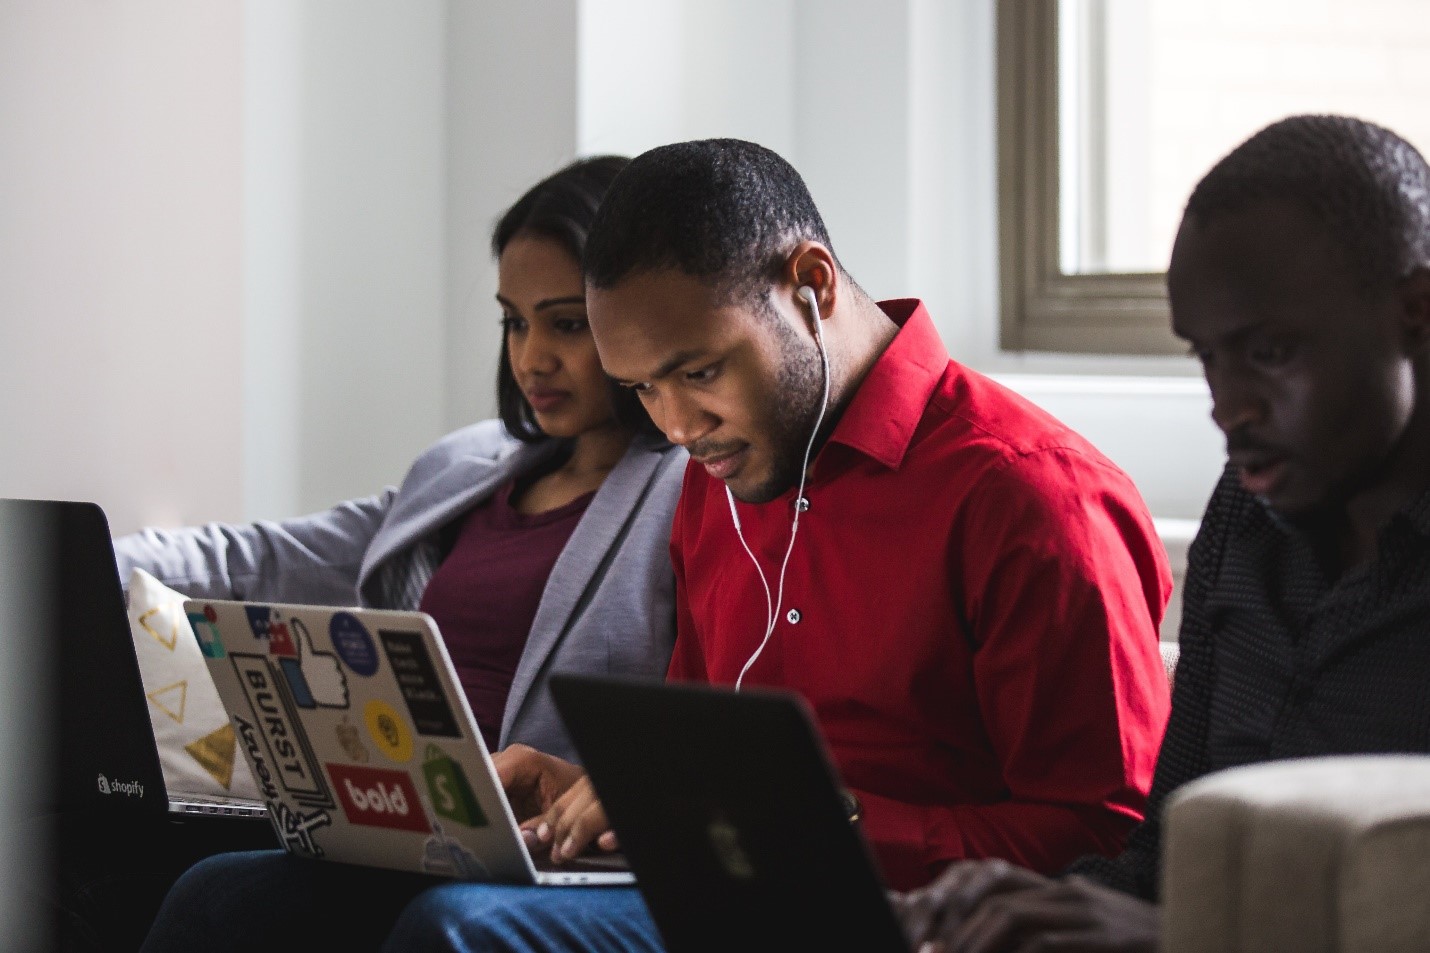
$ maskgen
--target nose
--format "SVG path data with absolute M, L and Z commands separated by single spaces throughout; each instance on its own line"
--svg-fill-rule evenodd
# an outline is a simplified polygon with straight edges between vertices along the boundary
M 1224 433 L 1229 434 L 1243 427 L 1263 423 L 1265 405 L 1253 381 L 1244 373 L 1238 373 L 1236 368 L 1207 370 L 1206 376 L 1213 402 L 1211 415 L 1214 422 Z
M 687 447 L 702 438 L 714 428 L 714 418 L 695 401 L 682 394 L 674 387 L 663 393 L 658 393 L 654 407 L 648 407 L 653 421 L 670 442 L 679 446 Z
M 510 344 L 513 368 L 518 375 L 541 375 L 553 373 L 558 367 L 560 362 L 552 338 L 539 323 L 534 323 L 520 339 L 512 338 Z

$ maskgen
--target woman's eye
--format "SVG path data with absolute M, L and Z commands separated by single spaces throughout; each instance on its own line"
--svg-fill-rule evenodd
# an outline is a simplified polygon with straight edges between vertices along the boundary
M 578 334 L 586 332 L 589 328 L 589 323 L 587 319 L 583 318 L 564 318 L 555 320 L 554 325 L 556 330 L 564 334 Z
M 500 322 L 501 326 L 505 334 L 518 333 L 525 331 L 527 327 L 526 321 L 518 316 L 510 315 L 504 315 Z

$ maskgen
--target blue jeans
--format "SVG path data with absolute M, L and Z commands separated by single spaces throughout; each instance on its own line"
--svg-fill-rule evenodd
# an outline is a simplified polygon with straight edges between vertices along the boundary
M 434 951 L 457 953 L 540 951 L 594 951 L 598 953 L 657 953 L 664 948 L 637 889 L 629 887 L 538 887 L 446 881 L 420 875 L 293 858 L 278 850 L 212 856 L 189 869 L 169 894 L 142 949 L 147 952 L 202 950 L 206 953 L 260 949 Z

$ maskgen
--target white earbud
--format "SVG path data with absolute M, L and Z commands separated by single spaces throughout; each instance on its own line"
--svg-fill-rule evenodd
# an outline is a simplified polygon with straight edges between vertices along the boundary
M 820 356 L 823 375 L 823 385 L 820 409 L 808 441 L 801 468 L 789 543 L 781 565 L 773 599 L 768 581 L 757 559 L 744 538 L 734 496 L 727 483 L 726 492 L 733 524 L 742 545 L 757 571 L 766 595 L 767 611 L 767 623 L 763 639 L 744 665 L 736 680 L 734 688 L 739 691 L 744 677 L 763 651 L 772 635 L 777 624 L 782 603 L 785 574 L 797 535 L 802 508 L 800 502 L 804 497 L 805 482 L 813 445 L 821 428 L 830 399 L 831 377 L 829 361 L 822 335 L 822 320 L 815 291 L 808 284 L 798 287 L 796 293 L 811 309 L 817 346 Z

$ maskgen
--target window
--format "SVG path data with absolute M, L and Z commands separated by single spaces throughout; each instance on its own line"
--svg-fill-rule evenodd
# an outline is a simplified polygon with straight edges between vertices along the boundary
M 1004 349 L 1137 354 L 1179 353 L 1182 349 L 1169 332 L 1163 273 L 1187 194 L 1212 163 L 1257 129 L 1285 115 L 1307 112 L 1342 112 L 1382 123 L 1422 148 L 1430 145 L 1430 17 L 1412 0 L 1206 0 L 998 0 L 998 81 L 1002 340 Z

